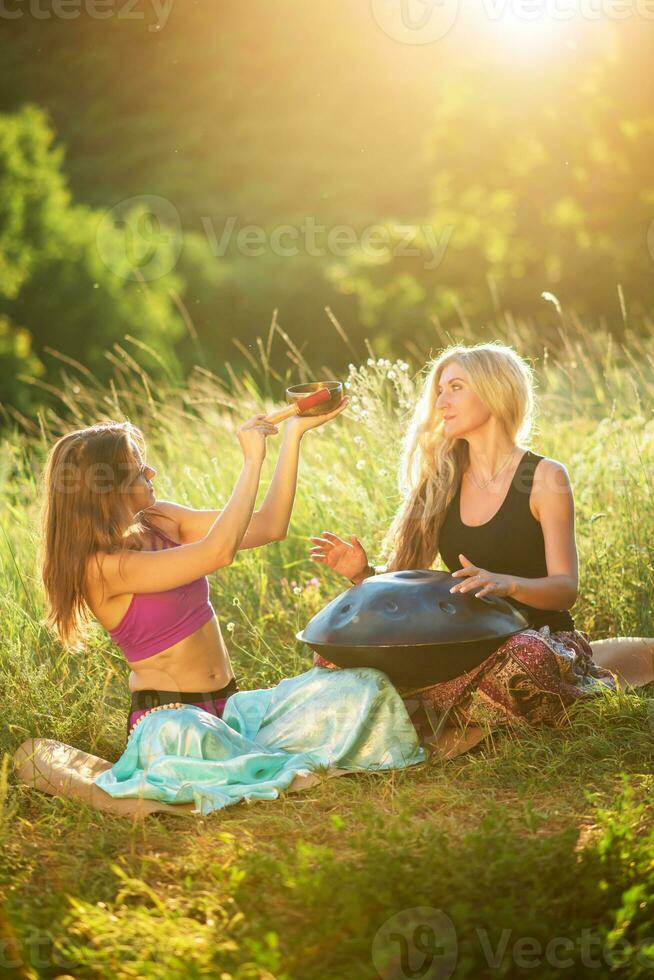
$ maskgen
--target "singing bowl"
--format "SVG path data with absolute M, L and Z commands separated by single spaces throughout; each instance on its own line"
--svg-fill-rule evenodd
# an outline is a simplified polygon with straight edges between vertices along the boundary
M 493 652 L 511 635 L 528 628 L 527 620 L 513 605 L 504 599 L 493 595 L 478 598 L 472 593 L 450 593 L 450 587 L 462 581 L 446 572 L 419 569 L 385 573 L 368 578 L 339 595 L 316 614 L 295 637 L 339 667 L 372 667 L 385 672 L 392 682 L 401 686 L 424 686 L 450 680 L 476 667 Z
M 286 389 L 286 399 L 291 404 L 308 395 L 324 387 L 330 390 L 330 398 L 316 406 L 298 413 L 302 416 L 316 416 L 330 413 L 341 403 L 343 392 L 343 383 L 336 381 L 320 381 L 294 385 Z

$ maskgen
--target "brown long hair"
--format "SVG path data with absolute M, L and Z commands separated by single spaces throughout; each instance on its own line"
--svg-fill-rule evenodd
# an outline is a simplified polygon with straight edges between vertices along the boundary
M 128 549 L 139 550 L 143 547 L 146 525 L 129 511 L 127 492 L 140 471 L 132 446 L 137 445 L 145 459 L 145 441 L 141 430 L 130 422 L 110 420 L 71 432 L 59 438 L 48 454 L 42 480 L 40 524 L 39 568 L 47 599 L 46 624 L 55 630 L 64 647 L 79 649 L 88 632 L 87 627 L 91 612 L 85 596 L 86 576 L 89 560 L 100 552 L 120 552 Z M 153 506 L 147 512 L 157 513 Z
M 471 387 L 501 424 L 508 438 L 514 443 L 529 441 L 534 418 L 534 379 L 532 366 L 512 348 L 496 341 L 473 346 L 451 345 L 427 366 L 428 373 L 406 435 L 400 477 L 400 489 L 405 498 L 396 513 L 382 546 L 390 556 L 386 566 L 389 571 L 416 568 L 430 568 L 438 554 L 440 530 L 447 510 L 455 495 L 461 477 L 469 461 L 468 442 L 462 439 L 452 439 L 445 437 L 442 418 L 436 408 L 440 378 L 445 365 L 456 359 L 468 373 Z

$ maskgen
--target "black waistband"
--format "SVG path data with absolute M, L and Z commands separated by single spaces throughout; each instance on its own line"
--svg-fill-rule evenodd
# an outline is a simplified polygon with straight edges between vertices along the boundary
M 209 692 L 178 692 L 151 690 L 142 690 L 131 692 L 131 710 L 148 709 L 171 703 L 178 702 L 189 704 L 196 702 L 208 702 L 218 699 L 225 698 L 239 690 L 238 685 L 233 677 L 226 686 L 220 689 Z

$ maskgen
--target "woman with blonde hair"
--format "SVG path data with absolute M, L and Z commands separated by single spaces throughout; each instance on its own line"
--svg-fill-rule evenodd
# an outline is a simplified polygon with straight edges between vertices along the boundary
M 414 722 L 427 739 L 437 717 L 443 753 L 456 754 L 480 740 L 491 728 L 515 722 L 559 724 L 572 702 L 622 680 L 635 686 L 654 681 L 654 638 L 627 638 L 590 642 L 588 634 L 577 630 L 569 610 L 578 595 L 578 562 L 575 538 L 573 494 L 565 465 L 527 449 L 534 416 L 534 384 L 531 366 L 511 348 L 496 342 L 473 346 L 451 345 L 432 363 L 406 436 L 401 483 L 403 498 L 385 540 L 388 571 L 431 567 L 438 555 L 458 582 L 450 591 L 503 597 L 525 615 L 529 628 L 510 637 L 477 668 L 453 680 L 416 691 L 400 691 L 414 712 Z M 355 534 L 347 541 L 328 531 L 312 538 L 311 556 L 357 584 L 375 572 Z M 333 664 L 316 654 L 315 665 L 333 668 Z M 463 739 L 455 730 L 464 726 Z
M 289 418 L 271 484 L 259 510 L 254 509 L 268 437 L 278 431 L 260 414 L 247 421 L 236 431 L 244 456 L 242 471 L 223 510 L 197 510 L 169 501 L 156 500 L 152 481 L 157 471 L 147 462 L 142 432 L 130 422 L 106 421 L 63 435 L 50 451 L 45 469 L 42 514 L 41 574 L 47 598 L 47 621 L 67 648 L 81 650 L 91 617 L 95 617 L 122 651 L 130 667 L 131 704 L 127 722 L 127 744 L 120 759 L 93 782 L 109 795 L 122 800 L 141 796 L 164 804 L 194 802 L 203 814 L 246 798 L 273 798 L 299 774 L 321 767 L 341 766 L 344 770 L 397 768 L 421 762 L 425 755 L 397 690 L 375 669 L 344 672 L 338 683 L 325 683 L 325 672 L 313 669 L 268 689 L 239 691 L 210 596 L 207 575 L 230 566 L 239 550 L 259 547 L 285 538 L 295 497 L 300 443 L 304 433 L 340 415 L 349 402 L 345 398 L 335 410 L 322 416 Z M 369 717 L 375 717 L 375 735 L 371 739 Z

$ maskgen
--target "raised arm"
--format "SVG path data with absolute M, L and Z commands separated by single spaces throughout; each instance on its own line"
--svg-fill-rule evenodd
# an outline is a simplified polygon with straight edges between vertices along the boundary
M 253 512 L 249 525 L 240 542 L 239 550 L 254 548 L 285 538 L 290 520 L 296 493 L 299 462 L 300 444 L 305 433 L 333 419 L 347 407 L 348 399 L 344 398 L 336 410 L 320 416 L 308 417 L 299 417 L 286 421 L 281 448 L 271 483 L 259 509 Z M 171 501 L 157 501 L 155 506 L 175 523 L 181 542 L 188 543 L 198 541 L 206 535 L 222 511 L 190 508 Z
M 265 436 L 278 431 L 260 415 L 249 420 L 239 428 L 238 435 L 244 454 L 244 464 L 229 501 L 199 541 L 163 551 L 151 552 L 127 550 L 120 553 L 99 554 L 97 563 L 91 561 L 88 574 L 100 580 L 110 596 L 133 592 L 150 593 L 165 591 L 190 582 L 232 563 L 250 522 L 259 485 L 262 464 L 265 456 Z
M 269 535 L 268 540 L 281 540 L 286 536 L 292 512 L 296 492 L 300 446 L 303 436 L 310 430 L 318 427 L 338 416 L 347 406 L 349 401 L 346 396 L 334 411 L 319 416 L 307 417 L 297 416 L 286 421 L 283 440 L 277 465 L 269 488 L 257 516 L 260 531 L 265 535 Z

